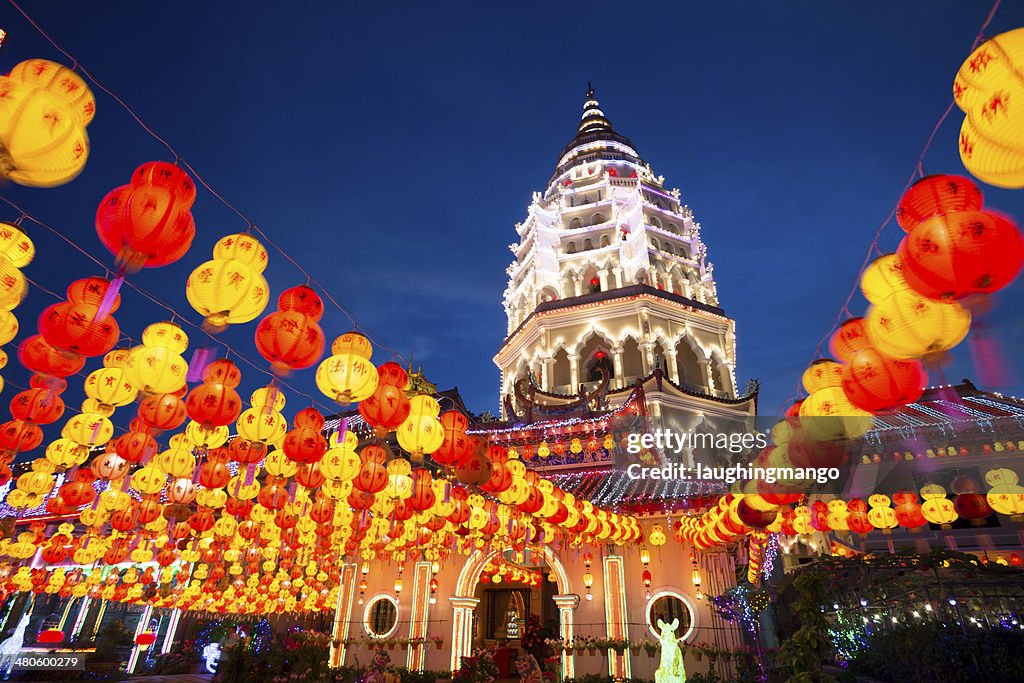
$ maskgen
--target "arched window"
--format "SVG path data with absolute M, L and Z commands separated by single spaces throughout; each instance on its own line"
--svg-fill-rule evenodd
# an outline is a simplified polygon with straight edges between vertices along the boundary
M 566 249 L 566 253 L 572 254 L 576 253 L 577 249 L 575 242 L 569 242 L 567 245 Z
M 552 370 L 551 386 L 561 388 L 567 388 L 571 381 L 571 376 L 570 363 L 568 357 L 568 353 L 564 347 L 560 347 L 554 355 L 554 362 Z
M 657 250 L 660 248 L 658 240 L 652 238 L 651 240 L 651 244 L 654 249 Z
M 593 249 L 593 245 L 591 240 L 587 238 L 584 242 L 583 249 L 585 251 L 591 250 Z
M 631 380 L 643 376 L 643 364 L 641 352 L 638 344 L 632 337 L 628 337 L 623 344 L 622 363 L 623 377 Z
M 598 225 L 604 223 L 606 220 L 605 215 L 599 212 L 592 215 L 591 220 L 591 225 Z
M 602 235 L 600 242 L 600 246 L 602 247 L 606 247 L 610 245 L 610 239 L 608 235 Z
M 570 220 L 569 227 L 571 229 L 576 229 L 582 227 L 582 221 L 580 217 L 576 217 Z
M 674 254 L 673 253 L 672 245 L 668 242 L 667 241 L 663 243 L 663 249 L 666 253 L 670 254 Z
M 649 216 L 649 224 L 655 227 L 660 229 L 662 226 L 661 220 L 656 216 Z
M 707 388 L 700 367 L 697 354 L 685 337 L 679 339 L 676 345 L 677 363 L 677 367 L 680 383 L 702 390 Z

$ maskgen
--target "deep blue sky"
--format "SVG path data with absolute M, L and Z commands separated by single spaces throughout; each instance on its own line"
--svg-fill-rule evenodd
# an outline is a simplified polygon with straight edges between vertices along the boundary
M 694 210 L 714 263 L 721 303 L 738 324 L 739 383 L 752 376 L 762 381 L 762 412 L 773 412 L 790 396 L 820 337 L 830 329 L 879 223 L 891 210 L 929 132 L 951 97 L 951 82 L 990 6 L 988 2 L 939 1 L 918 2 L 548 3 L 263 3 L 50 3 L 25 1 L 25 8 L 92 73 L 129 103 L 222 193 L 320 279 L 374 336 L 415 359 L 442 388 L 457 384 L 472 410 L 497 409 L 498 374 L 491 360 L 506 330 L 500 302 L 515 222 L 524 219 L 532 191 L 542 189 L 561 148 L 574 133 L 588 79 L 613 123 Z M 170 158 L 109 97 L 97 92 L 98 114 L 89 131 L 93 147 L 86 171 L 70 185 L 45 191 L 6 186 L 0 191 L 110 263 L 93 230 L 94 209 L 107 190 L 126 181 L 136 164 Z M 220 236 L 246 226 L 203 192 L 194 209 L 199 232 L 191 252 L 176 266 L 141 273 L 132 279 L 196 319 L 184 298 L 184 280 Z M 97 273 L 94 265 L 37 229 L 29 228 L 41 252 L 26 274 L 58 292 L 73 278 Z M 0 24 L 9 34 L 0 54 L 0 72 L 31 56 L 62 60 L 8 4 L 0 1 Z M 1019 281 L 1001 295 L 993 330 L 1012 358 L 1024 342 L 1023 287 Z M 928 172 L 963 173 L 955 143 L 961 117 L 957 109 L 939 134 L 925 164 Z M 166 317 L 129 291 L 118 318 L 125 332 L 137 338 L 143 323 Z M 305 279 L 274 252 L 268 273 L 274 294 Z M 1024 193 L 985 188 L 989 205 L 1024 218 Z M 1024 3 L 1004 2 L 987 34 L 1024 26 Z M 18 311 L 25 331 L 50 297 L 35 291 Z M 251 323 L 223 338 L 256 359 Z M 323 323 L 330 339 L 350 326 L 331 308 Z M 952 381 L 976 373 L 963 358 L 946 375 Z M 884 246 L 892 250 L 902 233 L 894 223 L 885 233 Z M 311 370 L 291 380 L 316 394 Z M 249 389 L 260 379 L 243 364 Z M 859 314 L 866 304 L 857 294 L 852 309 Z M 1020 374 L 1006 389 L 1020 393 Z

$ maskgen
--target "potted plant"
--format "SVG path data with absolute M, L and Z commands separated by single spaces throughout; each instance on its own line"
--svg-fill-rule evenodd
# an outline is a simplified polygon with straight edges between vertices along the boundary
M 656 643 L 649 641 L 645 641 L 642 645 L 645 652 L 648 657 L 653 658 L 658 651 L 659 647 Z
M 432 640 L 438 650 L 443 648 L 444 641 L 443 637 L 439 636 L 433 636 Z
M 628 646 L 632 656 L 634 657 L 639 656 L 641 648 L 641 643 L 632 641 L 628 641 Z
M 602 655 L 607 655 L 611 645 L 611 641 L 607 639 L 599 639 L 595 641 L 595 645 Z
M 696 644 L 690 648 L 692 651 L 697 662 L 700 662 L 704 653 L 704 646 L 701 644 Z
M 388 651 L 392 651 L 396 649 L 398 642 L 394 639 L 386 639 L 384 643 Z
M 628 646 L 628 641 L 621 639 L 610 639 L 609 642 L 610 648 L 616 652 L 616 654 L 620 655 L 624 654 Z

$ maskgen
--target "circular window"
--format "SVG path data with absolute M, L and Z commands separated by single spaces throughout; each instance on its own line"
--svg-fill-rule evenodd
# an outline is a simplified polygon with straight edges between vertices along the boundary
M 673 592 L 663 591 L 655 594 L 647 604 L 647 617 L 648 627 L 655 637 L 659 636 L 660 630 L 658 626 L 659 620 L 670 625 L 674 619 L 679 621 L 674 633 L 682 640 L 688 639 L 695 630 L 695 614 L 692 604 L 685 597 Z
M 364 628 L 369 635 L 376 638 L 384 638 L 390 636 L 398 627 L 398 602 L 393 596 L 381 594 L 373 598 L 367 603 L 364 615 Z

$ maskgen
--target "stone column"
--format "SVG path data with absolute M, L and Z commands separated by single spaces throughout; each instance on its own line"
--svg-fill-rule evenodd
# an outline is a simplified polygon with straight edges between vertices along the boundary
M 641 356 L 644 377 L 648 375 L 653 371 L 653 342 L 643 342 L 638 345 L 641 352 Z
M 570 354 L 568 358 L 570 365 L 570 389 L 568 393 L 574 393 L 577 391 L 580 380 L 580 355 L 576 354 Z
M 542 360 L 542 366 L 543 370 L 541 380 L 541 386 L 543 390 L 550 391 L 552 387 L 552 380 L 555 362 L 553 358 L 546 358 Z
M 578 595 L 572 594 L 568 595 L 555 595 L 554 599 L 559 611 L 560 637 L 564 643 L 571 642 L 574 636 L 574 609 L 579 606 L 580 599 Z M 563 651 L 561 657 L 562 679 L 574 677 L 574 656 Z
M 598 272 L 601 291 L 607 291 L 609 288 L 609 281 L 607 268 Z
M 666 362 L 669 366 L 667 369 L 669 377 L 674 383 L 679 384 L 680 380 L 678 368 L 678 362 L 676 348 L 670 348 L 666 357 Z
M 623 387 L 625 380 L 623 376 L 623 359 L 624 349 L 620 347 L 616 347 L 611 350 L 613 357 L 613 367 L 615 376 L 611 383 L 613 388 L 618 389 Z
M 451 668 L 453 672 L 461 668 L 461 658 L 471 655 L 473 640 L 473 616 L 475 608 L 480 603 L 479 599 L 468 597 L 449 597 L 453 609 L 452 620 L 453 626 L 451 646 Z
M 616 266 L 612 269 L 614 276 L 614 280 L 616 288 L 623 288 L 622 267 Z
M 714 391 L 715 387 L 710 368 L 710 360 L 702 360 L 698 359 L 698 365 L 704 386 L 707 387 L 710 392 Z

